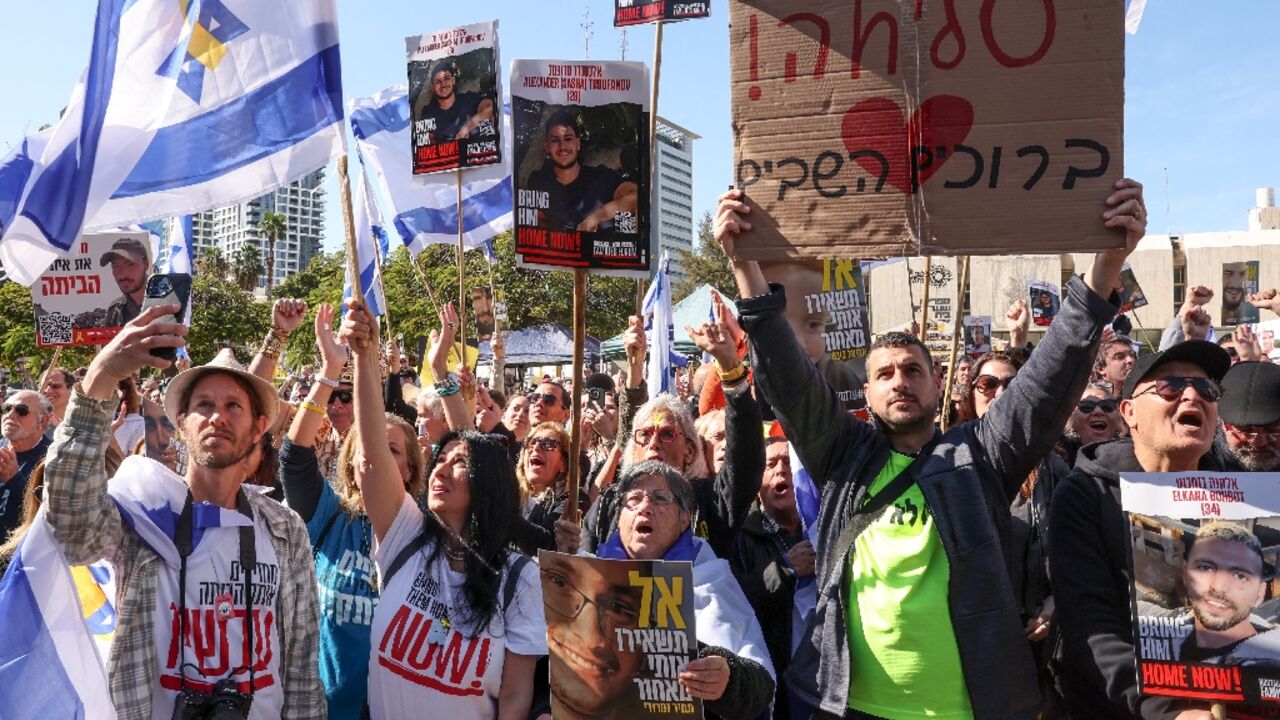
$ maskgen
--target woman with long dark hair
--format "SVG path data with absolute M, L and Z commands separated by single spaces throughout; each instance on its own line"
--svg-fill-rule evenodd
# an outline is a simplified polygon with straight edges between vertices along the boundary
M 355 417 L 360 439 L 355 472 L 376 539 L 374 558 L 383 592 L 373 619 L 373 651 L 369 661 L 369 707 L 372 720 L 428 715 L 459 719 L 525 720 L 531 706 L 536 658 L 547 653 L 541 591 L 536 568 L 528 559 L 508 549 L 510 532 L 520 519 L 515 474 L 503 440 L 458 428 L 444 435 L 429 466 L 426 504 L 422 508 L 395 479 L 395 460 L 388 445 L 380 440 L 383 413 L 377 351 L 377 322 L 361 302 L 352 299 L 341 331 L 355 354 Z M 458 316 L 450 304 L 441 314 L 442 329 L 429 354 L 452 428 L 468 427 L 456 375 L 447 372 L 445 353 L 452 344 Z

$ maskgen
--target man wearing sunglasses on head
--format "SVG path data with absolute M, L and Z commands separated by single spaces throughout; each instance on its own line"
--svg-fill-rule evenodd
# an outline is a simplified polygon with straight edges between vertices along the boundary
M 1194 704 L 1171 698 L 1138 694 L 1130 605 L 1131 573 L 1126 562 L 1126 545 L 1130 542 L 1129 525 L 1121 510 L 1119 478 L 1125 472 L 1173 472 L 1224 469 L 1211 451 L 1218 422 L 1223 379 L 1232 363 L 1227 353 L 1215 343 L 1192 339 L 1138 360 L 1122 388 L 1119 410 L 1130 429 L 1130 437 L 1082 448 L 1074 471 L 1057 488 L 1050 517 L 1050 571 L 1054 578 L 1071 578 L 1055 586 L 1063 655 L 1059 677 L 1072 717 L 1209 720 L 1207 703 Z
M 0 543 L 4 542 L 21 522 L 21 508 L 27 481 L 34 468 L 43 457 L 50 442 L 43 434 L 44 424 L 53 411 L 53 405 L 42 395 L 29 389 L 11 393 L 0 409 L 0 429 L 4 437 L 0 444 Z

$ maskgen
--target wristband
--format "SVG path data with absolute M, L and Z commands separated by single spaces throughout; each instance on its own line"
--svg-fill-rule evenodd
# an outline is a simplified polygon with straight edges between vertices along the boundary
M 719 376 L 722 384 L 733 384 L 738 382 L 746 376 L 746 368 L 745 364 L 739 363 L 733 370 L 726 371 L 719 369 L 719 365 L 717 361 L 717 366 L 719 370 Z
M 335 389 L 339 388 L 340 384 L 337 380 L 332 380 L 321 374 L 314 377 L 315 381 L 330 388 Z
M 303 400 L 299 405 L 305 410 L 310 411 L 322 416 L 326 415 L 326 409 L 313 401 L 307 400 Z

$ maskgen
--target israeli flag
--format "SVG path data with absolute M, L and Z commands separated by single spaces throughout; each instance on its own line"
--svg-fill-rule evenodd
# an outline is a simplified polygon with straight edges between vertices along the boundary
M 669 268 L 670 262 L 669 254 L 664 249 L 658 268 L 643 300 L 642 313 L 645 319 L 649 355 L 646 372 L 646 381 L 651 397 L 663 392 L 675 394 L 677 390 L 674 377 L 674 366 L 687 366 L 687 359 L 674 351 L 674 331 Z
M 20 198 L 0 240 L 0 260 L 13 278 L 29 286 L 59 253 L 67 251 L 81 232 L 100 230 L 237 203 L 267 193 L 322 166 L 345 152 L 335 0 L 296 0 L 288 3 L 247 0 L 99 0 L 89 65 L 43 150 L 9 171 L 9 179 L 22 176 L 22 164 L 30 161 Z M 0 196 L 0 221 L 13 198 Z M 3 193 L 13 179 L 0 181 Z
M 457 182 L 456 172 L 420 176 L 418 180 L 428 182 L 425 186 L 416 184 L 412 173 L 409 130 L 410 112 L 406 85 L 396 85 L 370 97 L 350 100 L 348 106 L 352 128 L 361 157 L 369 169 L 381 195 L 388 203 L 392 224 L 403 243 L 415 257 L 429 244 L 458 242 Z M 513 228 L 513 195 L 509 152 L 502 163 L 464 170 L 463 203 L 464 246 L 475 248 L 501 232 Z M 508 106 L 504 108 L 503 132 L 510 136 L 510 111 Z
M 0 718 L 7 720 L 38 720 L 46 718 L 74 718 L 86 720 L 113 720 L 117 717 L 110 698 L 107 675 L 94 634 L 114 629 L 114 614 L 103 595 L 99 604 L 91 592 L 84 598 L 98 607 L 83 608 L 76 580 L 54 538 L 43 513 L 33 522 L 0 584 L 0 617 L 4 618 L 5 631 L 0 634 L 0 685 L 9 690 L 0 694 Z
M 169 226 L 166 258 L 162 271 L 168 273 L 181 273 L 192 274 L 194 265 L 193 260 L 193 215 L 188 215 L 173 219 Z
M 371 194 L 362 161 L 353 200 L 353 210 L 356 238 L 356 265 L 360 271 L 360 284 L 368 307 L 375 316 L 383 316 L 386 306 L 380 270 L 379 246 L 386 247 L 386 236 L 380 211 Z M 352 296 L 352 287 L 349 269 L 344 277 L 343 301 Z

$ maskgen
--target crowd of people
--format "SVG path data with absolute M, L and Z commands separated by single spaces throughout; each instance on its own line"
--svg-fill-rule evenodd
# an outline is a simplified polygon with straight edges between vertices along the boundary
M 460 318 L 452 305 L 443 306 L 425 358 L 435 382 L 417 376 L 362 302 L 349 300 L 340 323 L 336 308 L 277 300 L 271 330 L 247 368 L 224 350 L 212 362 L 158 379 L 169 364 L 151 351 L 182 346 L 186 327 L 162 319 L 173 307 L 143 308 L 85 369 L 50 368 L 34 386 L 10 391 L 0 414 L 0 563 L 6 564 L 40 513 L 71 564 L 109 560 L 114 569 L 118 621 L 107 668 L 118 717 L 151 720 L 221 700 L 250 718 L 401 718 L 433 713 L 469 718 L 614 717 L 630 685 L 629 661 L 610 651 L 610 631 L 637 618 L 608 581 L 540 550 L 613 559 L 690 561 L 695 588 L 696 650 L 678 673 L 679 687 L 715 718 L 1209 718 L 1207 703 L 1141 695 L 1135 671 L 1126 524 L 1117 494 L 1120 473 L 1208 470 L 1273 471 L 1280 465 L 1280 373 L 1246 327 L 1210 342 L 1207 288 L 1194 288 L 1158 350 L 1139 356 L 1131 339 L 1114 331 L 1121 269 L 1147 226 L 1140 184 L 1118 180 L 1100 222 L 1125 236 L 1125 248 L 1099 253 L 1088 273 L 1071 281 L 1044 337 L 1033 349 L 1027 340 L 1032 311 L 1022 300 L 1009 309 L 1010 344 L 958 364 L 951 404 L 943 407 L 943 379 L 922 339 L 905 332 L 883 333 L 867 349 L 865 396 L 871 422 L 855 417 L 822 377 L 786 315 L 787 291 L 734 252 L 734 238 L 752 219 L 740 190 L 721 196 L 714 233 L 731 264 L 740 297 L 736 319 L 717 295 L 713 320 L 687 331 L 711 362 L 676 394 L 650 394 L 643 377 L 647 344 L 643 320 L 633 317 L 624 335 L 627 365 L 617 379 L 598 372 L 575 385 L 548 377 L 529 389 L 479 382 L 468 368 L 448 365 Z M 284 342 L 312 315 L 319 364 L 304 376 L 273 383 Z M 1195 637 L 1202 658 L 1235 650 L 1242 638 L 1207 631 Z M 796 504 L 801 471 L 822 496 L 817 517 L 806 522 Z M 581 395 L 580 456 L 570 455 L 573 393 Z M 1188 592 L 1216 582 L 1199 559 L 1188 567 Z M 1204 533 L 1200 553 L 1235 538 L 1230 529 Z M 1280 310 L 1276 290 L 1250 297 L 1256 307 Z M 1212 608 L 1186 621 L 1212 630 Z

